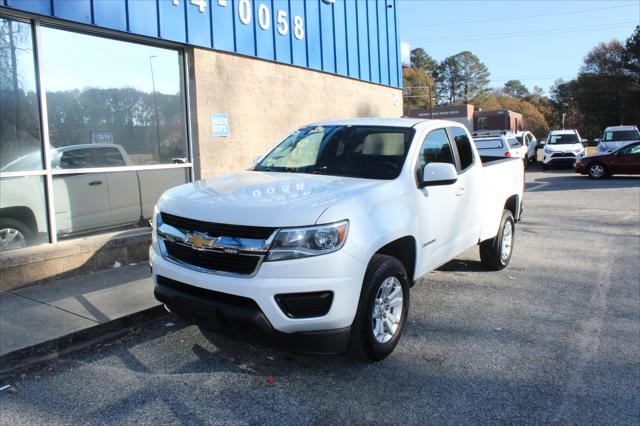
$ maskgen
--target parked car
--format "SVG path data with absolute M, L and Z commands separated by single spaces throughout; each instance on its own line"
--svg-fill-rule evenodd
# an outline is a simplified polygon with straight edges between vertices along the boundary
M 543 168 L 548 169 L 550 165 L 565 164 L 569 164 L 573 165 L 576 161 L 581 159 L 585 154 L 585 150 L 583 144 L 587 142 L 586 139 L 581 138 L 577 130 L 552 130 L 549 134 L 547 138 L 543 143 Z
M 632 174 L 636 175 L 640 174 L 640 142 L 636 142 L 625 146 L 610 153 L 598 153 L 585 157 L 576 163 L 576 173 L 587 174 L 592 178 L 599 179 L 616 174 Z
M 601 139 L 596 139 L 598 152 L 610 152 L 634 142 L 640 142 L 640 132 L 636 126 L 614 126 L 606 128 Z
M 169 169 L 165 170 L 129 171 L 53 175 L 53 189 L 56 227 L 59 236 L 75 235 L 95 230 L 132 224 L 151 217 L 154 205 L 164 190 L 184 182 L 184 169 Z M 40 235 L 47 233 L 46 210 L 41 188 L 41 181 L 28 176 L 3 178 L 0 182 L 0 251 L 24 247 Z M 51 149 L 52 170 L 132 166 L 130 158 L 122 146 L 114 144 L 81 144 Z M 6 165 L 1 171 L 6 172 L 25 170 L 24 166 L 30 164 L 41 165 L 41 152 L 36 152 L 21 157 Z
M 527 153 L 526 160 L 531 163 L 537 163 L 537 153 L 538 143 L 535 137 L 531 132 L 527 131 L 519 131 L 514 134 L 520 143 L 527 147 Z
M 524 145 L 517 139 L 516 134 L 506 131 L 488 131 L 486 132 L 474 132 L 473 137 L 476 147 L 480 155 L 484 157 L 519 158 L 523 160 L 524 168 L 528 168 L 529 161 L 528 158 L 528 147 Z
M 150 259 L 156 297 L 172 312 L 203 327 L 218 331 L 241 323 L 244 329 L 255 329 L 261 342 L 304 352 L 341 353 L 347 350 L 356 357 L 368 361 L 380 360 L 390 354 L 398 342 L 407 319 L 411 286 L 421 277 L 478 243 L 482 262 L 490 269 L 505 269 L 512 256 L 516 221 L 520 218 L 524 171 L 521 160 L 510 158 L 481 159 L 465 126 L 451 121 L 408 119 L 358 119 L 320 122 L 300 128 L 277 145 L 251 169 L 180 186 L 164 192 L 156 207 Z

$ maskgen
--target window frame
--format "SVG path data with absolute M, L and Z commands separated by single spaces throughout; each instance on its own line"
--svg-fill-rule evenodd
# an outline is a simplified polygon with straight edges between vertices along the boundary
M 140 171 L 164 169 L 184 169 L 187 182 L 193 181 L 195 174 L 193 158 L 194 151 L 192 131 L 189 57 L 190 51 L 179 44 L 162 40 L 158 40 L 132 34 L 123 35 L 114 31 L 98 28 L 88 28 L 84 25 L 69 22 L 62 23 L 54 19 L 39 17 L 35 18 L 24 12 L 1 9 L 0 18 L 29 24 L 31 28 L 36 91 L 40 129 L 40 140 L 43 166 L 42 170 L 6 172 L 0 172 L 0 179 L 27 176 L 42 176 L 44 180 L 45 199 L 47 212 L 46 217 L 48 228 L 48 238 L 50 245 L 58 242 L 57 228 L 55 214 L 53 177 L 61 175 L 112 173 L 127 171 Z M 49 130 L 47 110 L 46 86 L 41 67 L 41 26 L 69 32 L 121 41 L 174 50 L 179 54 L 180 62 L 180 87 L 184 94 L 182 101 L 182 112 L 184 119 L 185 153 L 187 161 L 183 163 L 144 165 L 129 165 L 113 167 L 103 167 L 68 169 L 53 169 L 51 162 L 51 146 L 49 138 Z
M 443 130 L 445 135 L 447 139 L 454 163 L 452 165 L 455 167 L 459 175 L 460 166 L 457 151 L 451 142 L 451 138 L 448 132 L 446 127 L 439 127 L 430 130 L 424 134 L 424 137 L 420 140 L 414 160 L 414 176 L 416 183 L 417 189 L 422 189 L 421 182 L 421 178 L 423 170 L 420 165 L 420 158 L 423 146 L 426 140 L 431 133 L 439 130 Z
M 473 148 L 474 141 L 467 129 L 459 126 L 448 126 L 446 129 L 451 144 L 455 149 L 455 154 L 457 165 L 458 175 L 463 174 L 470 169 L 475 165 L 477 160 L 477 156 Z M 470 164 L 462 170 L 462 164 L 460 159 L 460 155 L 458 151 L 457 143 L 455 143 L 455 139 L 453 133 L 454 128 L 460 129 L 466 134 L 469 144 L 471 151 L 472 160 Z M 500 137 L 501 143 L 505 144 L 504 143 Z

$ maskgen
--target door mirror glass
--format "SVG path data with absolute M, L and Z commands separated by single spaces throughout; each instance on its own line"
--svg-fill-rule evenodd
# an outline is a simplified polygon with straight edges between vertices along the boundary
M 432 162 L 425 165 L 423 170 L 422 187 L 430 186 L 449 185 L 456 182 L 458 176 L 456 168 L 452 164 Z

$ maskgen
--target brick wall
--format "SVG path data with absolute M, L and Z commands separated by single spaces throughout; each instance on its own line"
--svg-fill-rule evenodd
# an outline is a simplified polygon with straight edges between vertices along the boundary
M 191 59 L 192 87 L 192 120 L 195 130 L 193 136 L 197 177 L 207 177 L 247 168 L 255 156 L 264 153 L 291 132 L 302 125 L 318 120 L 363 117 L 400 117 L 402 113 L 401 90 L 314 71 L 228 54 L 198 49 L 194 49 Z M 230 137 L 213 137 L 210 121 L 211 113 L 227 113 L 229 117 Z

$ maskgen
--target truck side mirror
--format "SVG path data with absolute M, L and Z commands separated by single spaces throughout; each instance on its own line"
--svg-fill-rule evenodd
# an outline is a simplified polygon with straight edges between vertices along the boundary
M 456 168 L 451 163 L 445 163 L 431 162 L 424 166 L 422 178 L 421 187 L 449 185 L 456 182 L 458 176 Z

